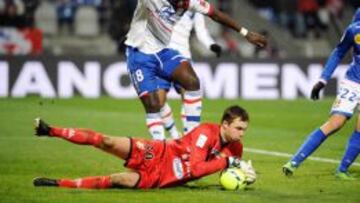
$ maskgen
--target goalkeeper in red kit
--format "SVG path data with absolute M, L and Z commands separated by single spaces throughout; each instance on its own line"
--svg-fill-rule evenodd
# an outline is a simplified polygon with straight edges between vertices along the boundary
M 238 106 L 231 106 L 224 111 L 220 124 L 204 123 L 195 128 L 180 139 L 163 141 L 140 139 L 142 138 L 114 137 L 106 135 L 86 129 L 72 128 L 61 128 L 46 124 L 42 119 L 35 119 L 35 134 L 39 136 L 45 136 L 61 138 L 76 144 L 85 145 L 91 145 L 126 161 L 124 166 L 132 170 L 104 176 L 96 176 L 72 179 L 53 179 L 41 177 L 34 179 L 33 184 L 36 186 L 49 186 L 75 188 L 90 188 L 99 189 L 120 187 L 146 189 L 151 188 L 161 188 L 181 185 L 189 181 L 203 177 L 222 170 L 228 167 L 239 167 L 246 173 L 248 185 L 255 182 L 256 174 L 250 162 L 246 162 L 241 159 L 243 148 L 241 141 L 248 127 L 249 117 L 245 109 Z

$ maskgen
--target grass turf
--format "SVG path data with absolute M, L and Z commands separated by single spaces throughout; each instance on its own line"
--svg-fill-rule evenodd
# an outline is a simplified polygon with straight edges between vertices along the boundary
M 38 138 L 33 135 L 33 118 L 40 116 L 52 124 L 69 127 L 78 127 L 91 128 L 97 131 L 112 135 L 149 137 L 145 125 L 143 108 L 138 100 L 116 100 L 105 97 L 97 100 L 89 100 L 78 98 L 63 100 L 48 100 L 35 97 L 31 97 L 24 99 L 0 99 L 0 202 L 208 202 L 323 202 L 360 202 L 360 180 L 349 182 L 336 180 L 333 175 L 337 165 L 330 163 L 325 163 L 307 160 L 291 179 L 282 176 L 281 167 L 289 158 L 251 153 L 244 153 L 244 159 L 252 159 L 258 174 L 258 181 L 246 191 L 223 191 L 218 184 L 218 173 L 184 186 L 166 189 L 142 190 L 121 189 L 101 190 L 84 190 L 49 188 L 36 188 L 32 186 L 32 179 L 39 176 L 58 177 L 67 177 L 72 178 L 96 175 L 106 175 L 123 170 L 122 161 L 91 147 L 73 145 L 62 140 L 47 138 Z M 309 133 L 323 123 L 328 116 L 332 100 L 327 99 L 317 102 L 312 102 L 307 100 L 285 101 L 204 100 L 202 121 L 218 122 L 224 108 L 232 104 L 240 104 L 250 111 L 250 126 L 244 142 L 245 147 L 289 153 L 294 153 Z M 315 152 L 315 156 L 337 159 L 341 158 L 349 136 L 354 126 L 354 118 L 342 130 L 328 140 Z M 179 117 L 179 101 L 169 101 L 174 108 L 175 117 Z M 360 167 L 354 165 L 350 171 L 360 179 Z

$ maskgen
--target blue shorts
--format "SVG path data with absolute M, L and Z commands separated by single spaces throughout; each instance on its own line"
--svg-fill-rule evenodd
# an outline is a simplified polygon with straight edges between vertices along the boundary
M 167 91 L 169 91 L 172 86 L 173 86 L 176 91 L 176 92 L 180 94 L 181 92 L 181 88 L 182 88 L 180 84 L 176 82 L 173 82 L 173 81 L 161 78 L 160 77 L 158 81 L 159 87 L 159 89 L 163 89 Z
M 136 48 L 131 47 L 127 47 L 126 53 L 127 57 L 127 66 L 130 77 L 139 97 L 143 96 L 151 92 L 153 92 L 159 89 L 165 89 L 168 85 L 170 89 L 171 80 L 171 76 L 175 69 L 179 66 L 181 62 L 188 60 L 181 55 L 177 50 L 171 49 L 166 48 L 154 54 L 147 54 L 143 53 Z

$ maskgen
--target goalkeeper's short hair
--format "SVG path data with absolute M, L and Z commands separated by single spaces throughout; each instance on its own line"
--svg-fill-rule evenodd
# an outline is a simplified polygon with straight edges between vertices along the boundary
M 221 121 L 221 123 L 225 121 L 229 122 L 227 123 L 232 123 L 233 120 L 239 117 L 242 121 L 249 121 L 249 115 L 247 111 L 243 108 L 237 105 L 236 105 L 228 107 L 224 112 Z

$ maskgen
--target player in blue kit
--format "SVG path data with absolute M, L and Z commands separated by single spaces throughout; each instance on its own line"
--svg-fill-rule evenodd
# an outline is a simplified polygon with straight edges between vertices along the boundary
M 346 73 L 345 79 L 341 81 L 340 88 L 331 110 L 330 118 L 319 128 L 312 132 L 290 161 L 283 166 L 283 173 L 288 176 L 292 175 L 293 173 L 307 157 L 311 155 L 328 137 L 342 128 L 348 119 L 352 117 L 354 110 L 360 109 L 359 103 L 360 101 L 360 7 L 354 15 L 352 23 L 346 29 L 340 42 L 333 51 L 328 60 L 323 71 L 320 79 L 314 86 L 311 93 L 311 99 L 315 100 L 319 99 L 319 92 L 325 87 L 327 82 L 330 78 L 337 66 L 341 61 L 345 54 L 352 48 L 353 50 L 353 60 Z M 360 152 L 360 115 L 358 115 L 356 127 L 350 138 L 343 158 L 335 174 L 339 179 L 348 180 L 355 180 L 348 172 L 348 168 L 354 161 Z

